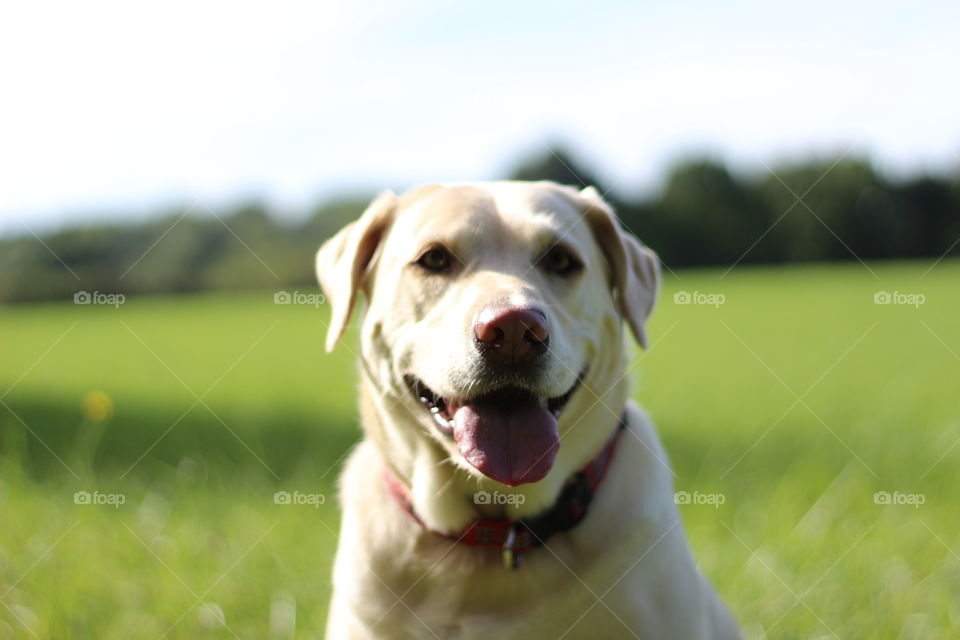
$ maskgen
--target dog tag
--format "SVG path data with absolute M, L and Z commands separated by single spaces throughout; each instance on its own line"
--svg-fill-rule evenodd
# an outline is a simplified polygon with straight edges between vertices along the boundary
M 515 548 L 517 537 L 517 531 L 520 525 L 520 522 L 515 522 L 509 528 L 506 540 L 502 546 L 502 557 L 504 565 L 507 569 L 514 570 L 518 568 L 522 559 L 522 555 L 516 552 Z

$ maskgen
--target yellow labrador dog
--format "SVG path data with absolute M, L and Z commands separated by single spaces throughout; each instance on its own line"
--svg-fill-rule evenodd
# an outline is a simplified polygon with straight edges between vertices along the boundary
M 660 272 L 655 255 L 621 230 L 612 210 L 592 187 L 581 191 L 548 182 L 498 182 L 423 186 L 399 197 L 387 192 L 318 251 L 316 271 L 333 309 L 326 344 L 332 350 L 346 327 L 359 291 L 368 301 L 361 327 L 361 416 L 365 439 L 351 454 L 341 481 L 343 516 L 327 632 L 330 639 L 442 638 L 475 639 L 643 638 L 673 640 L 740 637 L 731 616 L 694 564 L 674 503 L 667 459 L 646 415 L 630 401 L 623 324 L 646 347 L 645 321 L 657 296 Z

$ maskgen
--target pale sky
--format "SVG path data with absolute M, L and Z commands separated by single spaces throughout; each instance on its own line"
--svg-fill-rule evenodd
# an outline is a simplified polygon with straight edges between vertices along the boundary
M 871 155 L 886 170 L 904 172 L 960 170 L 960 2 L 595 2 L 279 2 L 261 3 L 174 1 L 153 4 L 95 1 L 6 3 L 0 9 L 0 234 L 79 223 L 93 215 L 140 215 L 200 198 L 214 208 L 254 196 L 295 213 L 329 195 L 351 190 L 402 189 L 417 182 L 498 178 L 523 154 L 540 152 L 551 139 L 567 140 L 596 166 L 604 185 L 628 193 L 654 188 L 671 161 L 704 150 L 752 171 L 777 160 L 847 150 Z

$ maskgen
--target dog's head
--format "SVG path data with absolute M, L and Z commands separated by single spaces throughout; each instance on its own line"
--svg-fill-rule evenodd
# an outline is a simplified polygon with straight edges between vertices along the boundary
M 622 376 L 622 323 L 625 319 L 640 344 L 646 346 L 644 323 L 653 306 L 660 280 L 656 256 L 620 227 L 613 212 L 594 189 L 577 190 L 545 181 L 422 186 L 400 197 L 388 192 L 378 197 L 361 217 L 323 245 L 317 256 L 317 274 L 333 308 L 326 346 L 332 350 L 344 330 L 359 290 L 369 302 L 361 327 L 361 350 L 367 376 L 385 413 L 401 416 L 379 438 L 397 455 L 415 456 L 424 446 L 440 448 L 459 468 L 509 486 L 537 482 L 549 474 L 560 454 L 567 468 L 595 452 L 587 423 L 575 428 L 589 408 L 619 402 L 604 395 Z

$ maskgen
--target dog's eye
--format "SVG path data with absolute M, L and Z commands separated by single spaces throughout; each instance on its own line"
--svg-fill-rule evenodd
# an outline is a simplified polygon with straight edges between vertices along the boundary
M 561 248 L 554 248 L 542 257 L 539 262 L 542 267 L 549 273 L 564 276 L 572 275 L 581 269 L 582 265 L 569 251 Z
M 430 249 L 423 253 L 417 261 L 418 265 L 431 272 L 438 273 L 449 271 L 452 265 L 452 257 L 448 250 L 441 247 L 436 247 Z

